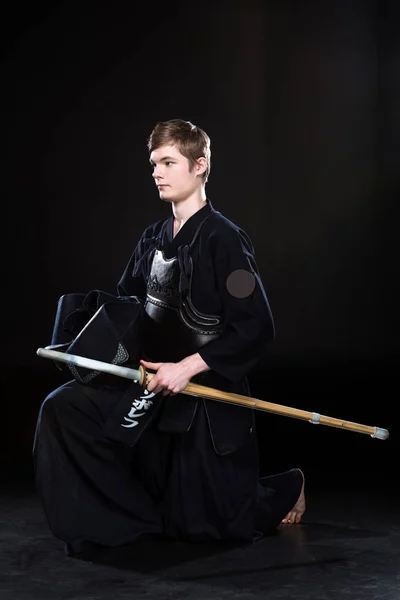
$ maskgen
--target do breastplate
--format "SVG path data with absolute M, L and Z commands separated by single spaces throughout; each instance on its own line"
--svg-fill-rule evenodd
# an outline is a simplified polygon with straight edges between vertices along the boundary
M 176 257 L 168 259 L 159 247 L 155 251 L 147 286 L 145 309 L 147 315 L 146 332 L 143 342 L 143 351 L 147 358 L 154 362 L 177 362 L 190 355 L 209 342 L 218 338 L 222 330 L 221 323 L 222 319 L 220 315 L 209 315 L 202 313 L 195 308 L 192 302 L 191 293 L 193 269 L 193 263 L 190 252 L 203 224 L 213 213 L 209 213 L 199 225 L 189 246 L 180 246 Z

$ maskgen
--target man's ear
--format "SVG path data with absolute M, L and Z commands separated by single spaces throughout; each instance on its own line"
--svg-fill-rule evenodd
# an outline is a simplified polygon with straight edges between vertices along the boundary
M 205 157 L 201 157 L 196 160 L 195 168 L 197 173 L 197 174 L 201 175 L 206 171 L 207 167 L 207 160 Z

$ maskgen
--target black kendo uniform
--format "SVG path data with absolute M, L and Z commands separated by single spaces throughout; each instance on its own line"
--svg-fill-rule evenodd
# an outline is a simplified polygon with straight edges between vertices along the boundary
M 301 472 L 295 469 L 272 477 L 260 479 L 254 412 L 250 409 L 182 394 L 164 397 L 156 395 L 156 415 L 140 436 L 124 443 L 108 439 L 106 424 L 130 384 L 123 381 L 114 386 L 99 384 L 94 380 L 84 385 L 75 381 L 67 383 L 50 394 L 41 407 L 35 439 L 34 454 L 37 486 L 53 534 L 65 541 L 72 552 L 79 552 L 92 543 L 113 546 L 130 543 L 142 534 L 163 534 L 175 539 L 196 542 L 215 540 L 250 541 L 275 529 L 297 500 L 302 486 Z M 177 362 L 197 351 L 211 370 L 192 377 L 193 382 L 250 396 L 247 374 L 258 362 L 265 347 L 273 338 L 274 326 L 267 298 L 259 276 L 250 239 L 244 232 L 212 207 L 209 199 L 206 205 L 195 213 L 173 238 L 173 216 L 160 220 L 145 230 L 118 284 L 119 297 L 136 297 L 144 300 L 145 316 L 142 357 L 153 362 Z M 236 291 L 226 281 L 244 273 L 253 278 L 253 290 Z

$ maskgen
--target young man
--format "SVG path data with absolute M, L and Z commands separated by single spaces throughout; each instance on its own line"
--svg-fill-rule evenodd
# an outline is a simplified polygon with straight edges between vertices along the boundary
M 213 208 L 204 190 L 210 171 L 210 139 L 204 131 L 187 121 L 176 119 L 157 124 L 148 141 L 154 181 L 161 199 L 171 204 L 172 215 L 149 226 L 144 232 L 117 286 L 119 298 L 139 298 L 145 306 L 144 332 L 142 338 L 142 365 L 156 373 L 147 386 L 147 393 L 156 394 L 157 414 L 135 441 L 120 443 L 108 438 L 106 424 L 127 388 L 72 381 L 51 393 L 40 410 L 34 449 L 37 484 L 53 534 L 66 542 L 69 553 L 79 552 L 95 544 L 114 546 L 130 543 L 142 534 L 160 534 L 183 541 L 238 540 L 250 541 L 273 530 L 282 522 L 299 522 L 305 509 L 303 474 L 297 469 L 260 480 L 254 412 L 246 408 L 181 394 L 190 381 L 250 396 L 247 374 L 258 362 L 265 347 L 274 337 L 274 326 L 267 298 L 256 266 L 252 244 L 245 232 Z

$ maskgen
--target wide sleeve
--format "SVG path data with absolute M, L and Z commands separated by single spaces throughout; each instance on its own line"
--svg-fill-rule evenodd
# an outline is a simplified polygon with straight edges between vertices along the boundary
M 246 376 L 259 361 L 269 342 L 275 338 L 274 323 L 269 304 L 257 267 L 254 255 L 254 249 L 250 239 L 244 231 L 239 228 L 227 228 L 223 234 L 216 232 L 209 238 L 209 249 L 212 261 L 216 287 L 220 296 L 223 308 L 222 317 L 223 330 L 219 338 L 200 348 L 199 353 L 209 367 L 234 383 L 236 383 Z
M 119 296 L 137 296 L 140 300 L 144 302 L 146 298 L 146 294 L 150 255 L 155 246 L 156 242 L 151 226 L 142 235 L 133 252 L 117 285 L 117 291 Z

